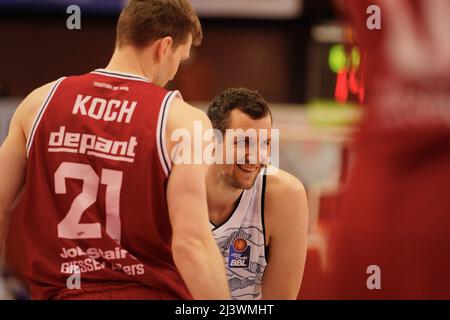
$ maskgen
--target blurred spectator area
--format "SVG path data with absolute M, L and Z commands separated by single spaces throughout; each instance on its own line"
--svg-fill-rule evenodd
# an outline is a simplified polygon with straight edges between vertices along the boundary
M 298 15 L 267 17 L 262 16 L 250 17 L 237 17 L 210 15 L 205 14 L 201 16 L 204 33 L 203 45 L 192 52 L 192 59 L 182 66 L 172 86 L 181 90 L 187 100 L 197 100 L 208 101 L 218 92 L 230 86 L 244 86 L 260 91 L 267 100 L 286 103 L 305 103 L 307 98 L 307 87 L 308 47 L 310 43 L 310 29 L 313 24 L 334 19 L 331 0 L 298 0 L 302 5 Z M 7 86 L 9 94 L 13 96 L 23 96 L 39 86 L 65 75 L 81 74 L 106 65 L 114 49 L 115 35 L 115 26 L 119 12 L 112 10 L 101 12 L 84 9 L 81 3 L 81 30 L 67 30 L 66 25 L 67 14 L 64 6 L 53 8 L 50 12 L 44 5 L 36 9 L 18 9 L 14 6 L 15 10 L 8 10 L 1 7 L 2 2 L 13 3 L 19 1 L 10 1 L 0 0 L 0 82 Z
M 306 64 L 303 47 L 307 45 L 299 35 L 308 31 L 305 26 L 295 26 L 296 22 L 267 22 L 263 21 L 250 23 L 243 21 L 230 22 L 224 21 L 205 21 L 204 25 L 205 35 L 202 46 L 193 50 L 191 60 L 182 65 L 172 87 L 180 89 L 186 99 L 209 100 L 218 92 L 230 86 L 242 86 L 257 89 L 269 100 L 287 102 L 304 99 L 304 75 L 301 71 Z M 102 17 L 94 20 L 90 18 L 82 20 L 82 31 L 67 31 L 65 24 L 65 15 L 58 19 L 51 17 L 47 20 L 33 18 L 29 20 L 15 19 L 0 19 L 0 41 L 2 49 L 0 51 L 0 78 L 7 83 L 11 96 L 25 95 L 35 88 L 65 75 L 81 74 L 106 65 L 114 49 L 115 33 L 115 19 Z M 297 41 L 292 41 L 295 32 Z

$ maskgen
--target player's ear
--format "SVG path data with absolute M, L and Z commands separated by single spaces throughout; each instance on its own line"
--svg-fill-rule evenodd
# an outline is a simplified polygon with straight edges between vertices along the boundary
M 151 55 L 152 60 L 156 61 L 155 62 L 155 63 L 159 63 L 160 62 L 162 57 L 161 54 L 161 39 L 157 39 L 148 49 L 146 49 L 149 55 Z
M 172 52 L 172 47 L 173 41 L 172 37 L 165 37 L 160 40 L 159 55 L 159 57 L 160 59 L 165 56 L 170 52 Z
M 152 45 L 152 54 L 154 59 L 156 63 L 160 63 L 164 58 L 167 54 L 170 47 L 172 41 L 172 37 L 164 37 L 166 38 L 161 38 L 155 41 Z

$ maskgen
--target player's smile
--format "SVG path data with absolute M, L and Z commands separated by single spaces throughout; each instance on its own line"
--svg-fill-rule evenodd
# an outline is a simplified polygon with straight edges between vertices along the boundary
M 246 173 L 252 173 L 256 172 L 260 170 L 261 166 L 248 165 L 242 164 L 238 164 L 237 167 L 242 171 Z

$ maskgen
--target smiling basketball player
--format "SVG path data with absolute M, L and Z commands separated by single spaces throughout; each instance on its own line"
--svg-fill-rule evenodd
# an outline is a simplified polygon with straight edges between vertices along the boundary
M 297 178 L 281 170 L 273 175 L 265 175 L 266 167 L 265 153 L 270 154 L 272 118 L 268 105 L 258 93 L 245 89 L 228 89 L 217 96 L 209 106 L 208 115 L 214 127 L 224 134 L 223 155 L 233 149 L 235 157 L 232 163 L 221 164 L 217 161 L 209 169 L 207 176 L 207 199 L 212 232 L 224 257 L 231 294 L 234 299 L 293 299 L 297 298 L 302 278 L 306 255 L 308 210 L 305 189 Z M 268 136 L 260 135 L 253 144 L 248 138 L 225 134 L 226 130 L 266 132 Z M 245 159 L 238 159 L 239 147 L 245 144 Z M 253 153 L 257 154 L 255 162 L 251 161 Z M 232 136 L 233 141 L 226 141 Z

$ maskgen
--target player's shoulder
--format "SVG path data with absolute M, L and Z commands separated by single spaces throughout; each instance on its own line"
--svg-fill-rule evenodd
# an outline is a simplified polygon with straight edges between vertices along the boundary
M 178 120 L 180 122 L 184 122 L 201 121 L 203 125 L 210 126 L 210 121 L 208 117 L 204 111 L 189 104 L 180 98 L 176 97 L 173 101 L 171 107 L 171 112 L 170 118 Z
M 286 224 L 290 224 L 290 231 L 295 225 L 296 230 L 300 230 L 302 224 L 300 222 L 308 216 L 306 191 L 302 183 L 299 179 L 283 170 L 279 169 L 275 174 L 267 176 L 266 180 L 265 203 L 264 211 L 266 230 L 268 238 L 274 235 L 286 232 Z
M 50 91 L 53 87 L 56 84 L 57 80 L 50 82 L 39 87 L 35 89 L 30 93 L 26 97 L 23 102 L 28 105 L 30 105 L 41 104 Z
M 283 201 L 288 201 L 294 197 L 301 197 L 307 194 L 303 184 L 298 178 L 291 174 L 279 168 L 275 174 L 267 175 L 266 180 L 266 198 L 271 199 L 277 199 Z
M 54 80 L 35 89 L 25 97 L 16 110 L 14 115 L 14 119 L 20 123 L 23 128 L 24 132 L 28 132 L 34 118 L 36 114 L 51 90 L 54 86 L 58 80 Z

